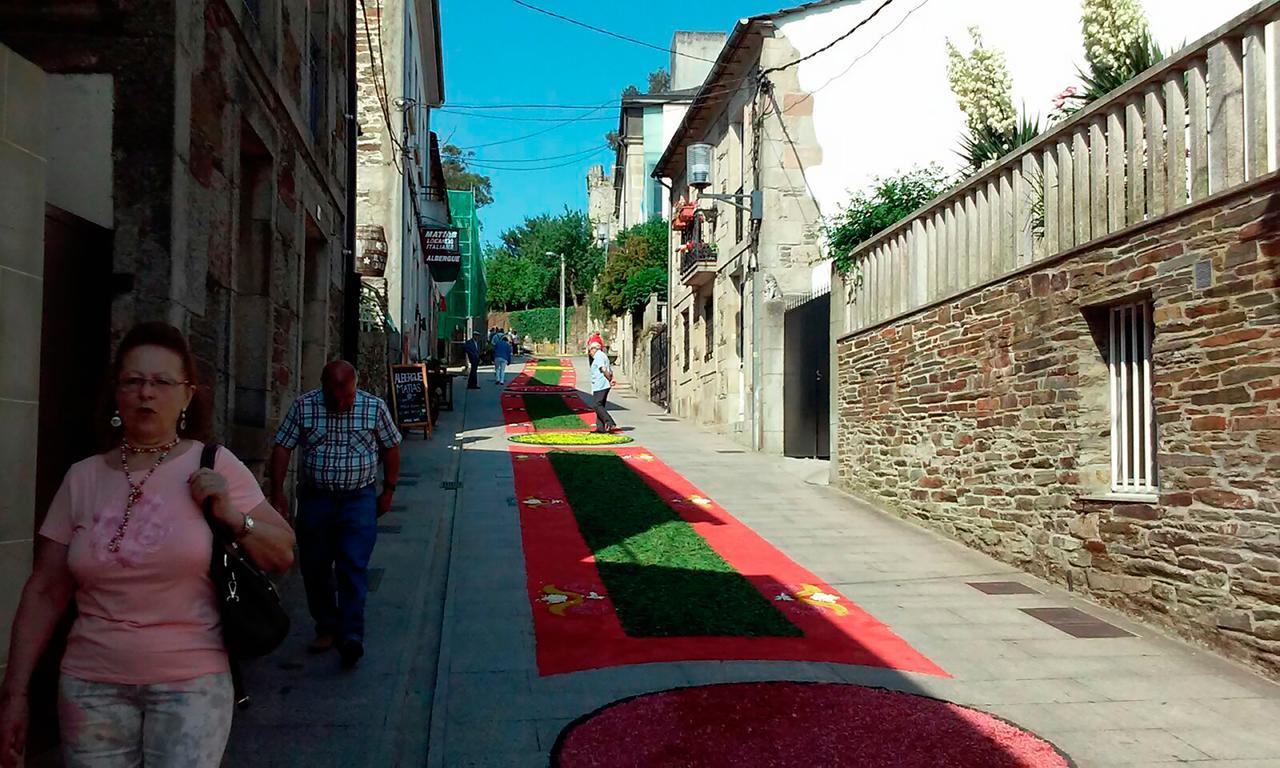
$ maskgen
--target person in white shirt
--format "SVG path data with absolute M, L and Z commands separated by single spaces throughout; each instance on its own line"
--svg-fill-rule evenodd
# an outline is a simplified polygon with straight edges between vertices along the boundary
M 597 423 L 594 431 L 598 433 L 607 433 L 617 430 L 617 426 L 607 409 L 607 401 L 613 380 L 613 375 L 607 354 L 603 351 L 601 343 L 593 339 L 590 343 L 588 349 L 591 362 L 591 376 L 593 405 L 597 418 Z

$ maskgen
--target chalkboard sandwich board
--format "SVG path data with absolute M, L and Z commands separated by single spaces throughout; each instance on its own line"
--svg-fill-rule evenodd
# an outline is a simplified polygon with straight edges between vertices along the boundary
M 403 430 L 411 428 L 423 428 L 426 435 L 430 438 L 432 429 L 430 417 L 426 366 L 422 364 L 391 364 L 390 371 L 392 408 L 398 426 Z

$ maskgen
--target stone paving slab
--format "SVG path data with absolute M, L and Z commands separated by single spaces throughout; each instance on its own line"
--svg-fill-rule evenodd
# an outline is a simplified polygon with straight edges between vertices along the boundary
M 531 610 L 525 593 L 518 511 L 510 504 L 510 468 L 496 387 L 469 404 L 448 604 L 428 766 L 545 766 L 557 734 L 576 717 L 624 697 L 686 685 L 761 680 L 834 680 L 924 694 L 978 707 L 1020 724 L 1057 744 L 1082 766 L 1280 766 L 1280 687 L 1250 671 L 1168 637 L 938 535 L 881 512 L 817 482 L 813 468 L 754 453 L 718 453 L 742 448 L 728 437 L 708 433 L 684 421 L 658 421 L 659 410 L 620 389 L 613 413 L 631 436 L 791 558 L 818 574 L 948 671 L 951 679 L 852 665 L 775 662 L 691 662 L 635 665 L 540 678 L 536 668 Z M 1074 607 L 1137 635 L 1128 638 L 1076 639 L 1020 611 L 1031 607 Z M 1016 580 L 1040 594 L 987 596 L 966 582 Z

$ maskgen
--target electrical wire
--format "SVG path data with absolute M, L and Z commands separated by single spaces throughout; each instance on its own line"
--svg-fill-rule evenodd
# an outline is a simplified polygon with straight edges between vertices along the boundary
M 435 108 L 434 113 L 474 118 L 494 120 L 503 120 L 515 122 L 562 122 L 564 118 L 540 117 L 525 117 L 474 113 L 446 108 Z M 585 118 L 584 122 L 608 121 L 617 122 L 617 116 L 606 116 Z
M 369 49 L 370 65 L 374 78 L 374 89 L 384 120 L 387 135 L 392 144 L 391 163 L 398 173 L 403 175 L 404 171 L 400 166 L 398 156 L 404 150 L 404 146 L 398 139 L 393 128 L 388 103 L 385 76 L 385 59 L 382 53 L 381 40 L 382 36 L 381 21 L 381 9 L 379 5 L 379 30 L 378 41 L 379 61 L 374 61 L 374 45 L 366 6 L 364 0 L 360 0 L 360 6 L 366 38 Z
M 563 162 L 550 165 L 534 167 L 519 167 L 491 166 L 481 163 L 467 163 L 468 167 L 472 167 L 492 171 L 499 171 L 506 172 L 510 171 L 517 172 L 540 171 L 564 167 L 580 163 L 592 155 L 588 155 Z M 609 147 L 603 146 L 595 151 L 609 151 Z
M 459 104 L 449 103 L 450 107 L 458 109 L 479 110 L 502 109 L 552 109 L 591 110 L 596 109 L 596 105 L 580 105 L 537 103 L 509 104 Z
M 523 0 L 512 0 L 515 4 L 562 21 L 611 37 L 655 50 L 661 51 L 688 58 L 705 62 L 715 63 L 715 60 L 680 52 L 673 49 L 653 44 L 585 23 L 579 20 L 550 11 L 533 5 Z
M 582 121 L 594 113 L 609 106 L 614 102 L 610 101 L 598 106 L 591 112 L 559 122 L 544 129 L 528 134 L 507 139 L 463 147 L 459 149 L 466 150 L 471 150 L 517 142 L 540 136 L 568 125 Z
M 884 10 L 896 0 L 886 0 L 872 12 L 872 13 L 849 30 L 826 45 L 798 59 L 778 66 L 763 70 L 760 76 L 765 77 L 772 73 L 782 71 L 798 65 L 815 57 L 829 50 L 839 43 L 848 38 L 879 15 Z
M 844 70 L 833 76 L 823 84 L 781 111 L 784 114 L 801 105 L 832 84 L 845 76 L 863 59 L 874 51 L 883 42 L 905 24 L 912 15 L 933 1 L 931 0 L 923 0 L 919 4 L 909 10 L 895 26 L 885 32 L 873 45 L 860 55 L 854 58 Z
M 465 158 L 461 159 L 468 163 L 472 161 L 489 164 L 498 164 L 521 163 L 542 162 L 592 154 L 606 147 L 606 145 L 593 145 L 592 147 L 572 152 L 556 155 L 533 158 L 515 159 Z

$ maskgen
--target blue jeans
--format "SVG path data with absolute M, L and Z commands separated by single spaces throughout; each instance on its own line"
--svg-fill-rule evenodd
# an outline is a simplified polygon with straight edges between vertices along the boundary
M 299 510 L 296 531 L 301 567 L 310 612 L 315 622 L 317 634 L 335 635 L 340 641 L 364 641 L 364 612 L 368 591 L 368 564 L 376 541 L 377 511 L 374 485 L 356 491 L 329 491 L 305 488 L 299 490 Z

